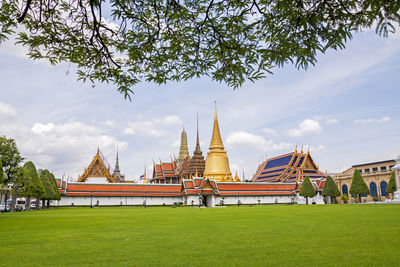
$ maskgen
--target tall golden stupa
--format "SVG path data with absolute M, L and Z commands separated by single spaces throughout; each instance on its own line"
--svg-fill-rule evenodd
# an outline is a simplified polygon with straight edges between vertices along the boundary
M 232 182 L 233 178 L 230 170 L 228 157 L 223 145 L 220 133 L 218 122 L 216 104 L 215 102 L 215 110 L 213 130 L 212 136 L 209 148 L 210 151 L 207 154 L 205 165 L 204 178 L 208 178 L 216 181 L 217 182 Z

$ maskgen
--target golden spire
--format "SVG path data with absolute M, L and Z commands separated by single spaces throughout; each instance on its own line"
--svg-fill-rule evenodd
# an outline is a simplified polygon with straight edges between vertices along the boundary
M 178 160 L 181 160 L 185 158 L 189 157 L 189 154 L 187 142 L 187 135 L 185 130 L 183 126 L 183 129 L 181 135 L 181 141 L 179 155 Z
M 240 178 L 239 178 L 237 170 L 236 171 L 235 180 L 234 178 L 235 182 L 241 182 Z
M 209 151 L 207 154 L 206 162 L 205 163 L 204 178 L 208 178 L 217 182 L 227 182 L 233 180 L 232 175 L 230 171 L 229 162 L 227 154 L 224 148 L 220 134 L 217 116 L 216 107 L 215 103 L 215 110 L 214 121 L 213 132 L 210 144 Z
M 221 137 L 218 123 L 217 112 L 216 102 L 215 101 L 215 106 L 214 121 L 212 137 L 209 148 L 211 150 L 217 150 L 215 149 L 223 150 L 224 148 Z
M 146 171 L 146 160 L 145 162 L 144 175 L 144 177 L 143 184 L 147 184 Z

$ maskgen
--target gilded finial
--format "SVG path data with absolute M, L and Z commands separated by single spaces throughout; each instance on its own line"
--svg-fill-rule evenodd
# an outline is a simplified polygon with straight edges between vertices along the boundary
M 210 144 L 209 149 L 212 150 L 218 149 L 223 150 L 224 148 L 221 137 L 219 127 L 217 114 L 216 101 L 215 102 L 215 106 L 214 123 L 212 137 Z

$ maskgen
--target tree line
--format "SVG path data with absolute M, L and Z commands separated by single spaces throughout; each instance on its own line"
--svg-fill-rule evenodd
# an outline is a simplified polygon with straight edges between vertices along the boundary
M 361 203 L 361 197 L 364 195 L 370 195 L 371 193 L 369 188 L 362 177 L 358 169 L 355 169 L 353 175 L 352 182 L 350 188 L 350 194 L 358 198 L 358 203 Z M 325 182 L 324 188 L 321 195 L 328 199 L 328 204 L 331 204 L 331 200 L 341 195 L 336 183 L 333 181 L 332 177 L 328 175 Z M 306 197 L 306 204 L 308 204 L 308 198 L 316 196 L 316 192 L 308 176 L 306 176 L 303 181 L 299 194 L 301 196 Z M 396 190 L 394 171 L 392 173 L 386 189 L 387 193 L 393 194 Z
M 15 208 L 17 197 L 26 197 L 25 210 L 30 210 L 30 204 L 31 200 L 36 200 L 35 209 L 40 209 L 40 202 L 42 202 L 42 208 L 49 208 L 51 200 L 60 200 L 61 197 L 54 174 L 47 170 L 37 169 L 33 162 L 28 161 L 21 165 L 24 159 L 18 150 L 15 140 L 4 136 L 0 136 L 0 186 L 11 186 L 12 201 L 11 212 L 15 211 Z

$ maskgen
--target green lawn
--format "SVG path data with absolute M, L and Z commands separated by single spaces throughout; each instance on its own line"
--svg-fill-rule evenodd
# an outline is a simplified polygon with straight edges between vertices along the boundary
M 266 266 L 284 265 L 289 266 L 370 266 L 375 265 L 394 266 L 400 263 L 400 205 L 343 205 L 277 206 L 266 206 L 215 208 L 210 209 L 157 207 L 145 208 L 139 207 L 81 208 L 62 208 L 40 211 L 0 214 L 1 243 L 0 250 L 0 265 L 9 266 L 75 266 L 80 265 L 113 266 L 117 265 L 142 266 Z

